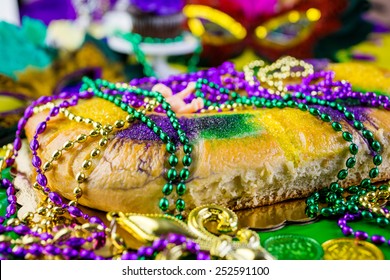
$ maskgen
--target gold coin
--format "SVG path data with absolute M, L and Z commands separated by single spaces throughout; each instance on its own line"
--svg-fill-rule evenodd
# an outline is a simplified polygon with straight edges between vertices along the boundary
M 348 238 L 339 238 L 335 239 L 329 240 L 323 243 L 322 246 L 324 250 L 324 259 L 327 260 L 383 260 L 384 256 L 382 252 L 378 247 L 373 244 L 366 241 L 356 239 Z

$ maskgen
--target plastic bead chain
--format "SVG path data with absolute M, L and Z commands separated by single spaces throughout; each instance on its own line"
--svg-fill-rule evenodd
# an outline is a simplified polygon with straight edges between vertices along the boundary
M 283 81 L 284 81 L 290 78 L 302 78 L 314 73 L 314 70 L 312 65 L 303 61 L 304 60 L 298 60 L 292 57 L 288 56 L 282 58 L 278 60 L 274 63 L 270 65 L 265 66 L 265 63 L 263 61 L 257 60 L 250 63 L 244 67 L 245 78 L 249 85 L 255 85 L 255 81 L 254 77 L 257 75 L 258 79 L 261 84 L 261 87 L 267 86 L 269 93 L 273 94 L 282 95 L 286 94 L 288 90 L 284 85 Z M 254 68 L 259 68 L 256 75 Z

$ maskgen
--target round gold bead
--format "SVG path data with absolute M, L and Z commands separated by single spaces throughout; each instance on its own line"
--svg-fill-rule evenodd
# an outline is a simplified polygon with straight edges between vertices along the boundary
M 105 137 L 103 138 L 99 141 L 99 146 L 102 147 L 106 146 L 108 142 L 108 139 Z
M 108 124 L 109 125 L 105 125 L 104 128 L 104 130 L 108 132 L 112 132 L 113 130 L 113 126 Z
M 64 143 L 63 147 L 65 150 L 69 150 L 69 149 L 73 148 L 74 144 L 72 141 L 68 141 Z
M 92 165 L 92 161 L 90 160 L 84 160 L 82 166 L 83 169 L 88 170 Z
M 53 167 L 51 162 L 45 162 L 43 166 L 43 171 L 45 171 L 45 172 L 50 170 L 51 168 L 52 170 L 52 166 Z
M 5 160 L 4 159 L 0 159 L 0 168 L 2 171 L 5 167 Z
M 114 125 L 116 128 L 122 128 L 125 124 L 126 123 L 122 120 L 119 120 L 115 122 Z
M 93 127 L 96 129 L 101 129 L 102 128 L 102 124 L 98 122 L 93 122 Z
M 81 197 L 83 192 L 81 188 L 80 187 L 76 187 L 75 189 L 74 187 L 73 194 L 74 194 L 76 198 L 80 198 Z
M 83 120 L 84 119 L 80 116 L 75 116 L 74 120 L 77 122 L 82 122 Z
M 15 226 L 21 225 L 20 224 L 20 220 L 17 218 L 12 218 L 8 220 L 7 220 L 6 224 L 8 225 L 6 226 L 12 226 L 10 225 Z
M 379 191 L 377 195 L 378 195 L 378 198 L 383 199 L 387 199 L 389 196 L 390 195 L 388 191 L 384 191 L 382 190 L 380 191 Z
M 91 130 L 89 134 L 91 137 L 95 137 L 99 135 L 99 133 L 100 135 L 99 130 L 95 129 L 93 130 Z
M 84 123 L 89 124 L 93 123 L 91 122 L 93 121 L 89 118 L 85 118 L 84 121 Z
M 34 218 L 34 214 L 32 212 L 28 212 L 24 214 L 22 218 L 23 221 L 29 221 Z
M 86 176 L 83 172 L 79 172 L 78 174 L 77 172 L 76 179 L 78 183 L 82 183 L 86 180 Z
M 101 153 L 102 152 L 98 149 L 96 148 L 92 150 L 91 154 L 90 154 L 92 158 L 94 158 L 100 155 Z
M 364 196 L 366 197 L 368 201 L 374 201 L 376 198 L 376 193 L 374 192 L 369 192 Z
M 77 206 L 78 203 L 76 202 L 78 201 L 72 200 L 67 204 L 70 206 Z
M 62 155 L 62 151 L 61 150 L 57 150 L 53 152 L 52 157 L 52 158 L 56 160 L 60 158 Z
M 33 186 L 34 189 L 39 190 L 41 189 L 41 186 L 36 182 L 34 182 L 32 186 Z
M 104 136 L 108 136 L 109 132 L 103 129 L 100 129 L 100 135 Z
M 126 116 L 126 121 L 129 123 L 136 121 L 135 120 L 134 116 L 130 114 Z
M 76 140 L 78 143 L 82 143 L 86 141 L 87 137 L 87 135 L 83 134 L 81 134 L 77 136 Z
M 377 207 L 373 207 L 371 208 L 372 212 L 374 212 L 376 214 L 380 214 L 380 212 L 381 208 L 376 206 Z

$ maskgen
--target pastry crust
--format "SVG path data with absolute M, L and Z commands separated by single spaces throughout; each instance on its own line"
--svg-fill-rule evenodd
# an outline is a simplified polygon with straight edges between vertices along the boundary
M 305 112 L 295 109 L 263 109 L 221 113 L 214 115 L 188 115 L 178 116 L 181 123 L 193 118 L 204 126 L 189 128 L 198 130 L 191 140 L 194 147 L 192 155 L 193 163 L 190 168 L 191 175 L 187 183 L 187 193 L 183 196 L 187 210 L 203 204 L 217 203 L 235 210 L 256 207 L 296 198 L 303 198 L 335 181 L 338 171 L 345 168 L 345 162 L 351 155 L 348 148 L 350 144 L 343 140 L 340 132 L 335 132 L 330 125 Z M 157 140 L 140 139 L 134 139 L 135 136 L 124 137 L 134 132 L 134 127 L 114 135 L 100 157 L 94 160 L 87 181 L 81 185 L 83 192 L 80 203 L 86 206 L 105 211 L 118 211 L 148 213 L 159 213 L 158 202 L 163 196 L 161 189 L 166 182 L 167 156 L 163 142 Z M 73 190 L 76 185 L 75 174 L 81 171 L 82 163 L 97 145 L 98 139 L 92 138 L 83 143 L 75 145 L 73 149 L 63 155 L 46 174 L 51 189 L 57 191 L 66 198 L 73 199 Z M 61 115 L 50 121 L 46 130 L 38 139 L 42 148 L 38 152 L 44 162 L 49 159 L 55 150 L 61 148 L 66 141 L 73 140 L 81 133 L 87 133 L 93 128 L 83 123 L 70 121 Z M 385 147 L 382 154 L 383 162 L 379 168 L 380 174 L 374 181 L 390 179 L 389 152 L 387 148 L 390 130 L 390 120 L 388 112 L 378 109 L 361 109 L 360 114 L 366 127 L 374 133 L 377 140 Z M 123 111 L 107 101 L 94 98 L 83 102 L 70 110 L 74 114 L 90 118 L 103 124 L 110 124 L 119 119 L 125 119 L 126 115 Z M 353 133 L 354 141 L 359 147 L 356 166 L 350 170 L 347 179 L 341 182 L 343 186 L 358 184 L 374 166 L 371 153 L 362 137 L 343 120 L 339 120 L 344 128 Z M 31 141 L 37 125 L 47 116 L 47 111 L 33 116 L 28 123 L 26 129 L 27 138 Z M 207 133 L 213 124 L 207 120 L 215 119 L 224 120 L 218 129 L 220 135 Z M 169 199 L 173 207 L 177 195 L 173 192 Z M 184 155 L 180 151 L 179 160 Z M 177 170 L 182 168 L 179 162 Z

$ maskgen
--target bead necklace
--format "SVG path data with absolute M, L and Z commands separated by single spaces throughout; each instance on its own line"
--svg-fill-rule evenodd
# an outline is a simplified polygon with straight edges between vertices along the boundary
M 140 34 L 132 33 L 119 33 L 118 35 L 124 39 L 131 43 L 136 60 L 143 66 L 144 70 L 144 74 L 149 77 L 156 77 L 156 74 L 149 62 L 146 59 L 145 54 L 140 47 L 139 44 L 143 43 L 154 44 L 164 44 L 179 43 L 184 41 L 184 35 L 182 34 L 174 38 L 161 39 L 161 38 L 142 37 Z M 188 62 L 187 65 L 188 72 L 196 71 L 198 62 L 199 62 L 201 51 L 202 53 L 202 47 L 201 43 L 199 43 Z
M 361 231 L 354 231 L 351 227 L 347 225 L 347 222 L 351 222 L 353 221 L 360 220 L 363 218 L 367 218 L 373 220 L 374 218 L 371 212 L 363 210 L 365 211 L 360 211 L 352 214 L 348 213 L 341 217 L 338 221 L 338 225 L 345 236 L 349 236 L 352 235 L 356 238 L 360 240 L 365 240 L 369 239 L 373 243 L 377 245 L 381 245 L 387 243 L 390 247 L 390 240 L 386 240 L 385 236 L 379 235 L 373 235 L 370 237 L 367 232 Z M 389 221 L 383 217 L 379 217 L 375 219 L 378 220 L 378 224 L 382 224 L 382 226 L 388 225 Z M 387 210 L 386 208 L 382 208 Z
M 265 66 L 264 61 L 256 60 L 250 63 L 244 67 L 245 78 L 249 85 L 255 85 L 255 81 L 254 77 L 257 75 L 258 79 L 261 84 L 261 86 L 257 83 L 257 87 L 263 88 L 264 84 L 268 88 L 268 92 L 271 94 L 283 95 L 287 93 L 288 89 L 284 85 L 283 81 L 284 81 L 290 78 L 302 78 L 314 73 L 314 70 L 312 65 L 303 61 L 304 60 L 298 60 L 290 56 L 286 56 L 278 60 L 270 65 Z M 255 68 L 258 68 L 257 74 L 255 74 Z

